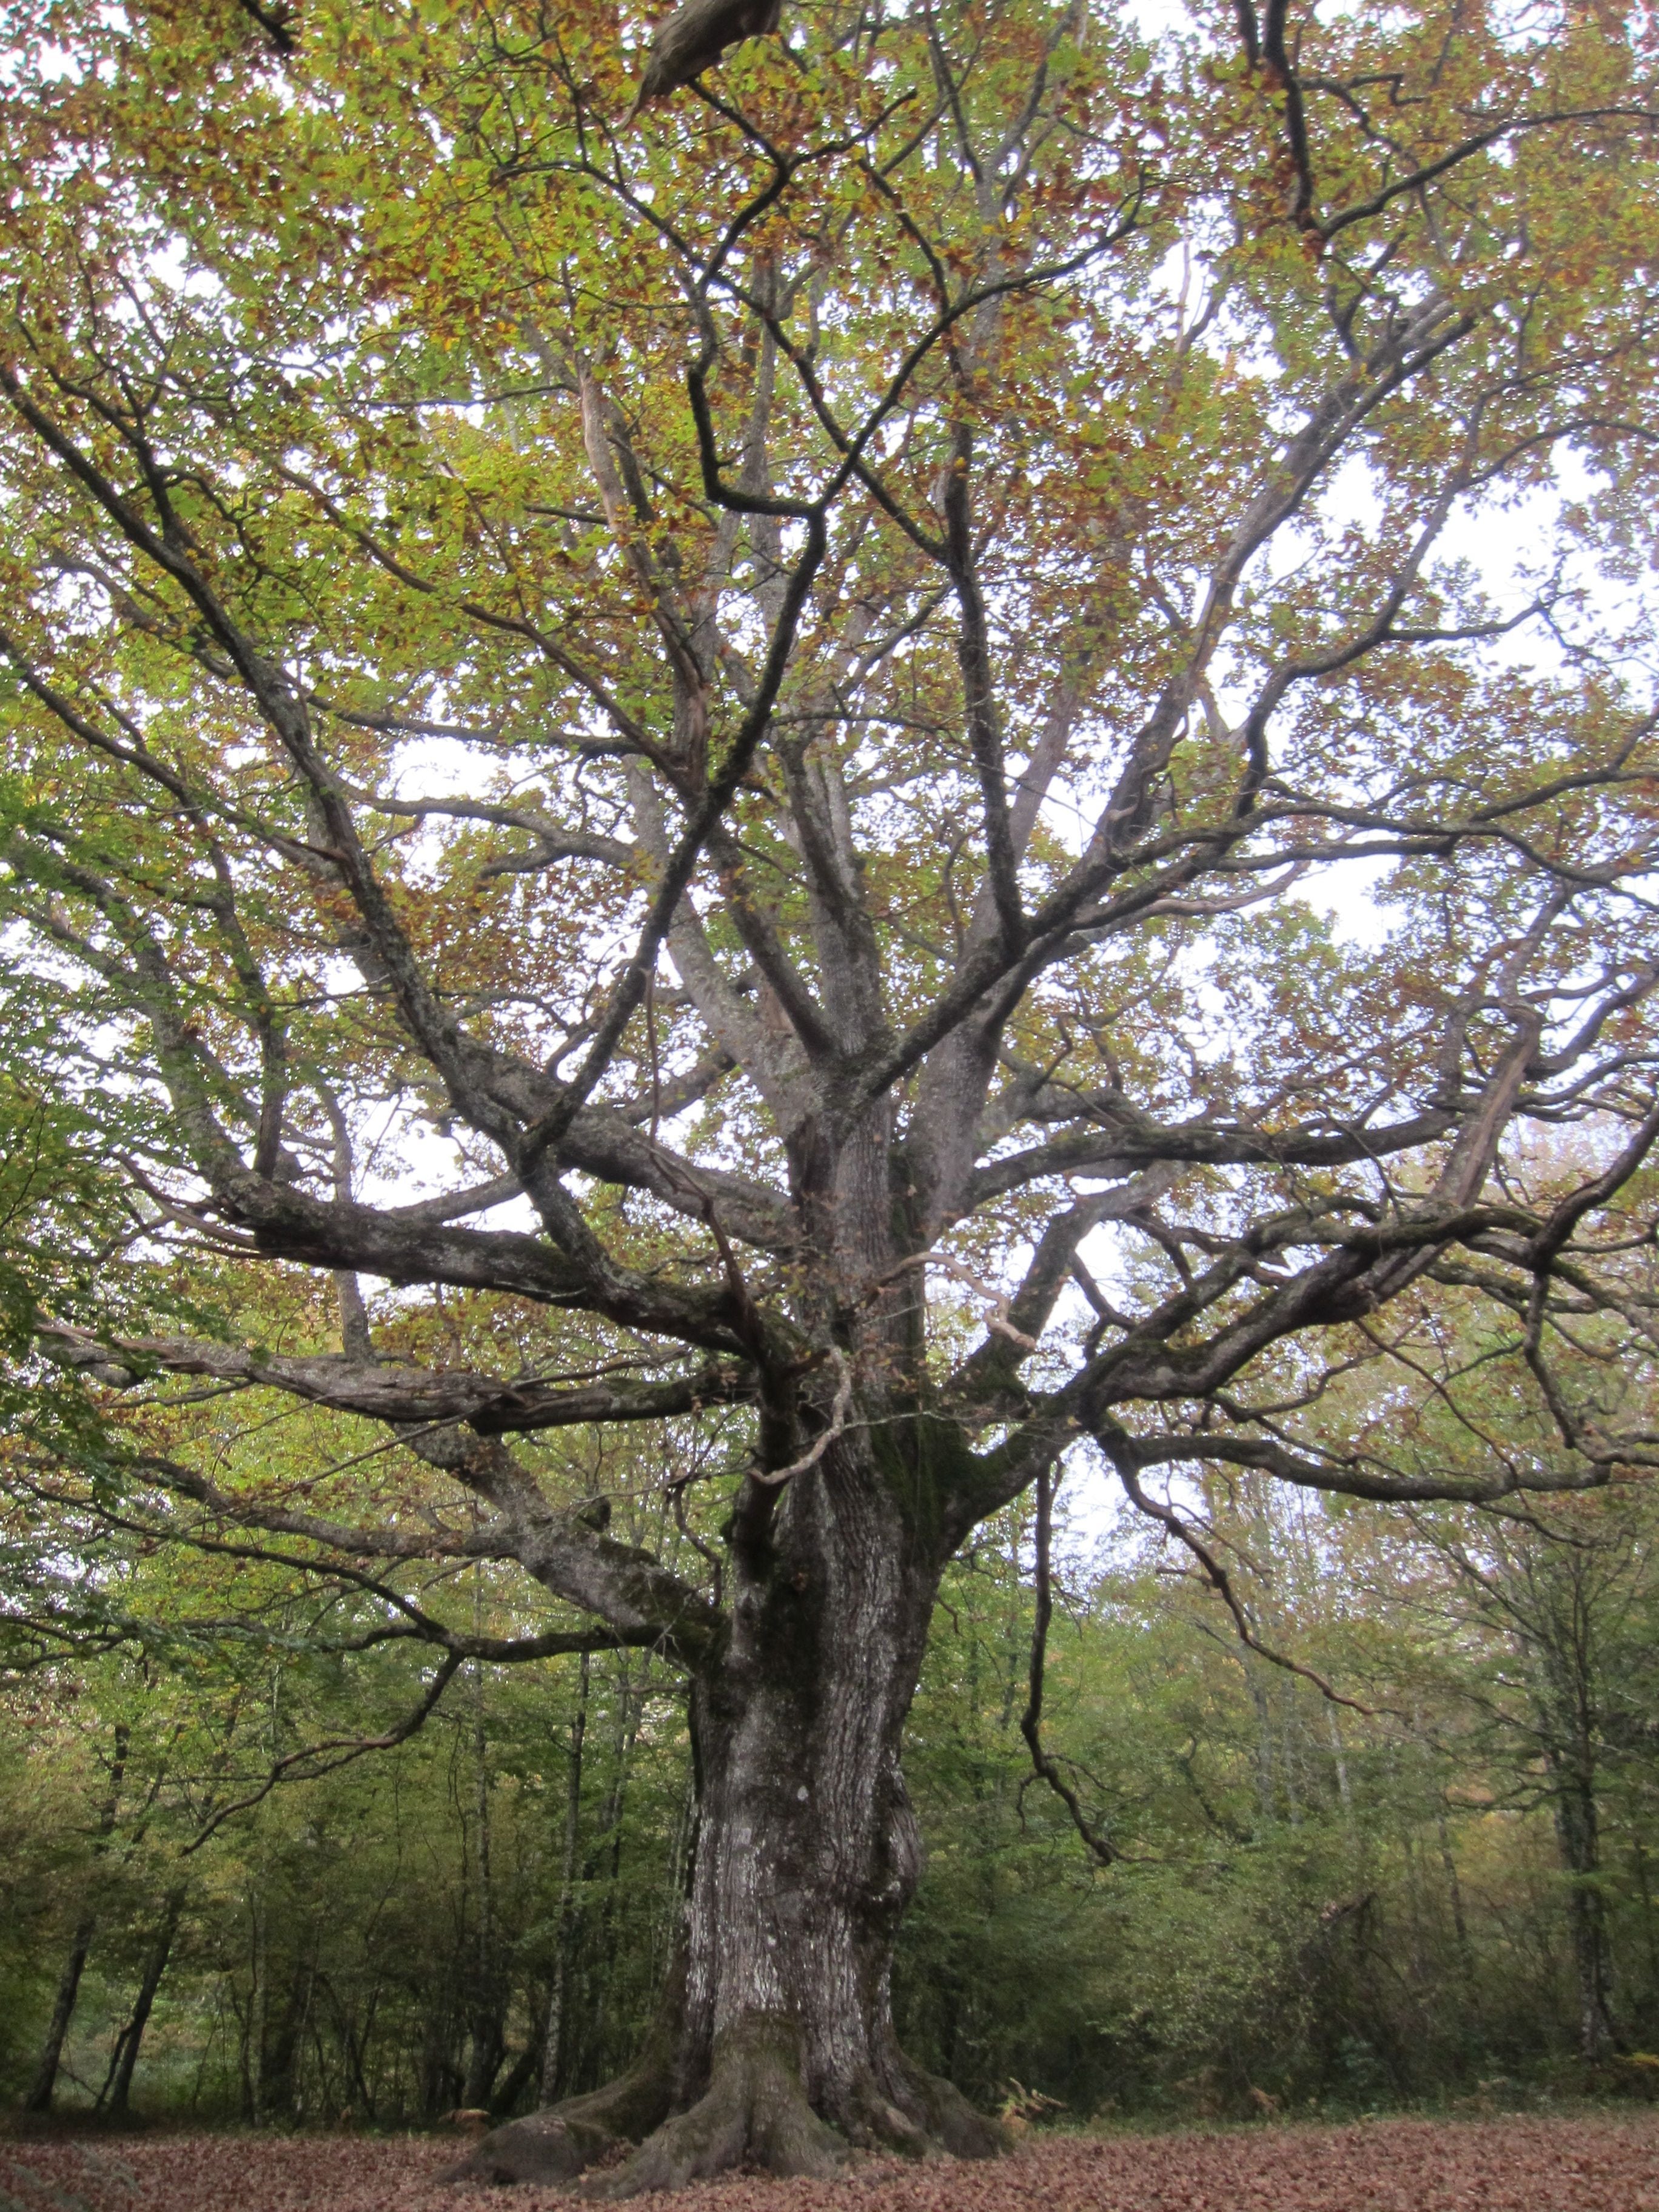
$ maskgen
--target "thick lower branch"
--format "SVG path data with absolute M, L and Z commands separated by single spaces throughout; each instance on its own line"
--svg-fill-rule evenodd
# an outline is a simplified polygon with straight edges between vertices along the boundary
M 481 1435 L 522 1433 L 560 1426 L 662 1419 L 695 1412 L 707 1405 L 744 1402 L 754 1387 L 746 1369 L 729 1364 L 708 1364 L 696 1373 L 662 1382 L 562 1387 L 527 1378 L 509 1380 L 468 1371 L 427 1370 L 386 1360 L 354 1360 L 331 1354 L 289 1355 L 259 1353 L 204 1340 L 146 1337 L 102 1338 L 72 1323 L 47 1319 L 37 1323 L 36 1334 L 48 1357 L 117 1386 L 137 1383 L 149 1372 L 210 1376 L 270 1388 L 341 1413 L 398 1424 L 465 1424 Z

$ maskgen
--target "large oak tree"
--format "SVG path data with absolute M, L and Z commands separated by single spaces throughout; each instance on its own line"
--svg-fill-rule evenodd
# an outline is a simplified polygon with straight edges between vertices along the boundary
M 13 11 L 3 141 L 4 882 L 19 1075 L 75 1107 L 76 1154 L 125 1220 L 89 1259 L 129 1325 L 43 1314 L 37 1338 L 106 1409 L 100 1504 L 201 1542 L 277 1543 L 434 1645 L 434 1699 L 462 1658 L 635 1644 L 669 1656 L 687 1681 L 700 1812 L 683 1954 L 647 2051 L 622 2083 L 486 2144 L 485 2167 L 573 2172 L 620 2136 L 647 2137 L 616 2186 L 647 2187 L 743 2160 L 817 2171 L 854 2143 L 987 2151 L 994 2132 L 896 2046 L 888 1963 L 919 1862 L 899 1749 L 941 1566 L 984 1517 L 1073 1462 L 1115 1480 L 1225 1572 L 1190 1522 L 1182 1469 L 1242 1468 L 1364 1498 L 1595 1485 L 1652 1456 L 1597 1379 L 1650 1350 L 1656 757 L 1646 592 L 1655 540 L 1652 25 L 1592 4 L 1204 8 L 1166 33 L 1044 0 L 811 6 L 628 121 L 647 27 L 594 0 L 313 0 L 291 17 L 244 0 L 63 0 Z M 1412 1387 L 1438 1388 L 1425 1299 L 1488 1309 L 1490 1354 L 1559 1443 L 1437 1472 L 1325 1422 L 1326 1379 L 1393 1342 Z M 225 1390 L 356 1416 L 394 1451 L 377 1482 L 193 1448 L 191 1406 Z M 559 1484 L 557 1434 L 629 1423 L 677 1502 L 690 1572 L 623 1542 Z M 276 1266 L 333 1279 L 333 1340 L 167 1324 L 168 1285 L 208 1270 L 245 1317 Z M 469 1559 L 515 1563 L 544 1595 L 545 1622 L 492 1641 L 442 1607 L 442 1574 Z

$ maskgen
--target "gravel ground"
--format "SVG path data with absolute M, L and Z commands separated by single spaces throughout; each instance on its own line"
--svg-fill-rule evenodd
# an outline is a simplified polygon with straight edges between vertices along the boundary
M 1270 2124 L 1223 2132 L 1049 2137 L 1025 2143 L 1009 2159 L 986 2164 L 863 2162 L 834 2184 L 737 2176 L 653 2200 L 665 2212 L 1659 2212 L 1659 2112 L 1622 2117 L 1380 2121 L 1342 2127 Z M 463 2191 L 438 2183 L 435 2172 L 456 2155 L 455 2143 L 428 2138 L 160 2134 L 0 2142 L 0 2212 L 571 2212 L 572 2198 L 541 2187 Z

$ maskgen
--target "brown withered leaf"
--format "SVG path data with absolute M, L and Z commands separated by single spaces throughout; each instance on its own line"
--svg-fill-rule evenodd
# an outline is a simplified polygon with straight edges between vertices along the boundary
M 653 2201 L 672 2212 L 1659 2212 L 1659 2112 L 1565 2119 L 1525 2117 L 1463 2121 L 1386 2120 L 1340 2127 L 1279 2124 L 1203 2132 L 1030 2138 L 1013 2156 L 995 2164 L 857 2162 L 838 2181 L 780 2181 L 741 2175 Z M 440 2185 L 435 2172 L 453 2159 L 453 2137 L 161 2133 L 84 2142 L 71 2137 L 0 2143 L 0 2190 L 21 2212 L 220 2212 L 234 2203 L 240 2212 L 570 2212 L 575 2199 L 545 2188 L 465 2191 Z

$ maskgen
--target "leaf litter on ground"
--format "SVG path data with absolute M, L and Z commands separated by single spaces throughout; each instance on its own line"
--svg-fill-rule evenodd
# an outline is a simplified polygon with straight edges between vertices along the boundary
M 992 2163 L 857 2161 L 835 2181 L 782 2180 L 738 2173 L 652 2200 L 678 2212 L 1659 2212 L 1659 2112 L 1625 2116 L 1463 2120 L 1387 2119 L 1336 2126 L 1296 2123 L 1151 2136 L 1078 2134 L 1027 2139 L 1009 2158 Z M 465 2189 L 440 2183 L 436 2174 L 456 2156 L 453 2137 L 162 2132 L 121 2137 L 118 2152 L 66 2137 L 0 2144 L 0 2200 L 13 2212 L 567 2212 L 579 2199 L 545 2186 Z

